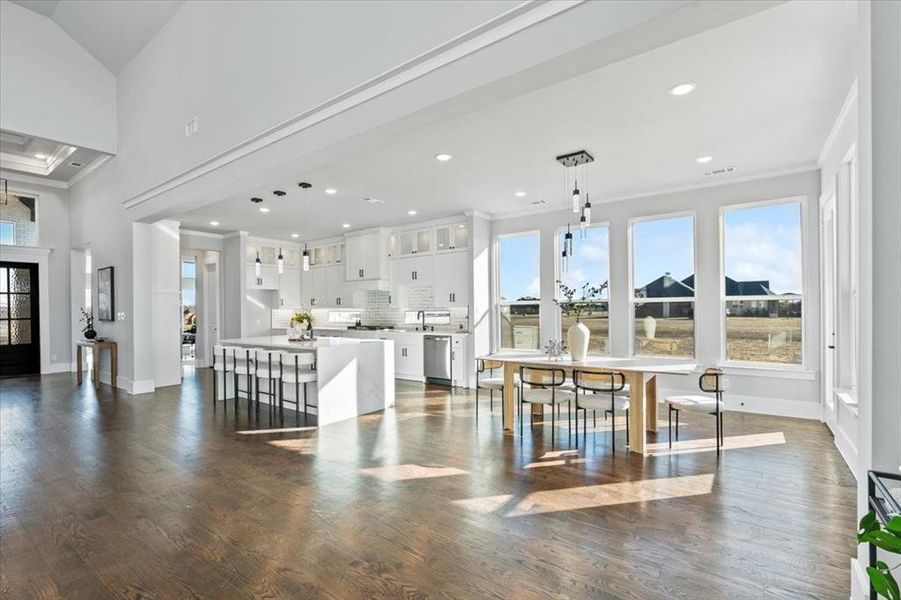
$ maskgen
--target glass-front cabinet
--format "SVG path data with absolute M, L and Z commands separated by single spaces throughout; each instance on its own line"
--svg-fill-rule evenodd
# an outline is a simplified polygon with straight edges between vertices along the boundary
M 468 244 L 468 229 L 467 225 L 463 223 L 435 227 L 435 252 L 453 251 L 466 248 Z

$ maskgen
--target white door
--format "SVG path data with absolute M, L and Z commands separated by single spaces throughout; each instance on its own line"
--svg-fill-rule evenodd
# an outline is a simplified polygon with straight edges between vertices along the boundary
M 835 359 L 836 326 L 838 322 L 836 311 L 836 280 L 837 264 L 836 241 L 836 204 L 834 193 L 821 202 L 820 215 L 821 236 L 820 271 L 822 307 L 821 316 L 821 325 L 823 349 L 822 354 L 822 364 L 823 382 L 822 386 L 824 419 L 832 431 L 836 429 L 838 408 L 835 397 Z
M 204 263 L 203 303 L 201 317 L 205 325 L 204 346 L 202 350 L 203 364 L 197 366 L 212 366 L 212 356 L 213 348 L 219 341 L 219 284 L 218 263 Z

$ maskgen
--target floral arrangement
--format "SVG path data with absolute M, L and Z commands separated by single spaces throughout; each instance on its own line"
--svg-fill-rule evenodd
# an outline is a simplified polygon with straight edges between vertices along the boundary
M 589 317 L 595 310 L 599 310 L 601 306 L 599 302 L 602 292 L 608 288 L 608 281 L 596 286 L 594 286 L 589 283 L 582 285 L 581 290 L 569 286 L 559 280 L 557 282 L 560 294 L 554 301 L 560 308 L 562 314 L 566 317 L 575 317 L 577 322 L 581 322 L 581 319 L 586 313 Z M 581 291 L 581 297 L 576 299 L 576 292 Z
M 310 325 L 312 324 L 313 319 L 312 315 L 310 311 L 306 309 L 295 312 L 290 321 L 292 326 L 297 326 L 306 323 Z
M 83 333 L 94 329 L 94 316 L 86 311 L 84 307 L 81 307 L 81 316 L 78 321 L 84 323 L 84 326 L 82 330 Z

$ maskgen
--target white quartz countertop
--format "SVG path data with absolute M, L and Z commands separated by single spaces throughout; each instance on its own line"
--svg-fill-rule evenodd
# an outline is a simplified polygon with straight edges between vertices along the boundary
M 390 328 L 369 330 L 363 329 L 362 330 L 352 329 L 346 326 L 326 325 L 322 326 L 314 325 L 313 330 L 326 332 L 335 331 L 346 332 L 350 334 L 361 333 L 368 333 L 391 334 L 391 333 L 404 334 L 437 335 L 469 335 L 469 332 L 464 330 L 441 330 L 437 329 L 433 331 L 429 330 L 425 331 L 412 328 L 407 329 L 401 328 Z
M 273 348 L 296 351 L 314 351 L 320 348 L 333 346 L 372 343 L 380 343 L 384 340 L 374 339 L 339 337 L 320 337 L 304 341 L 290 341 L 287 335 L 263 336 L 227 339 L 221 341 L 221 343 L 249 347 Z

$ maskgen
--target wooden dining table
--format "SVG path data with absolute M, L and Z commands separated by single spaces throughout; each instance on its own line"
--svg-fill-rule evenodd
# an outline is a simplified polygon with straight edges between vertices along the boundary
M 504 405 L 504 430 L 514 429 L 515 401 L 515 375 L 522 366 L 530 367 L 562 369 L 571 380 L 573 370 L 600 373 L 621 372 L 630 387 L 630 451 L 643 455 L 648 455 L 647 431 L 657 432 L 657 375 L 688 376 L 697 371 L 698 364 L 687 359 L 640 357 L 621 358 L 597 356 L 588 356 L 584 361 L 578 362 L 565 358 L 557 361 L 537 352 L 501 352 L 478 357 L 484 360 L 503 363 L 504 375 L 503 401 Z M 534 405 L 533 410 L 540 413 L 544 407 Z

